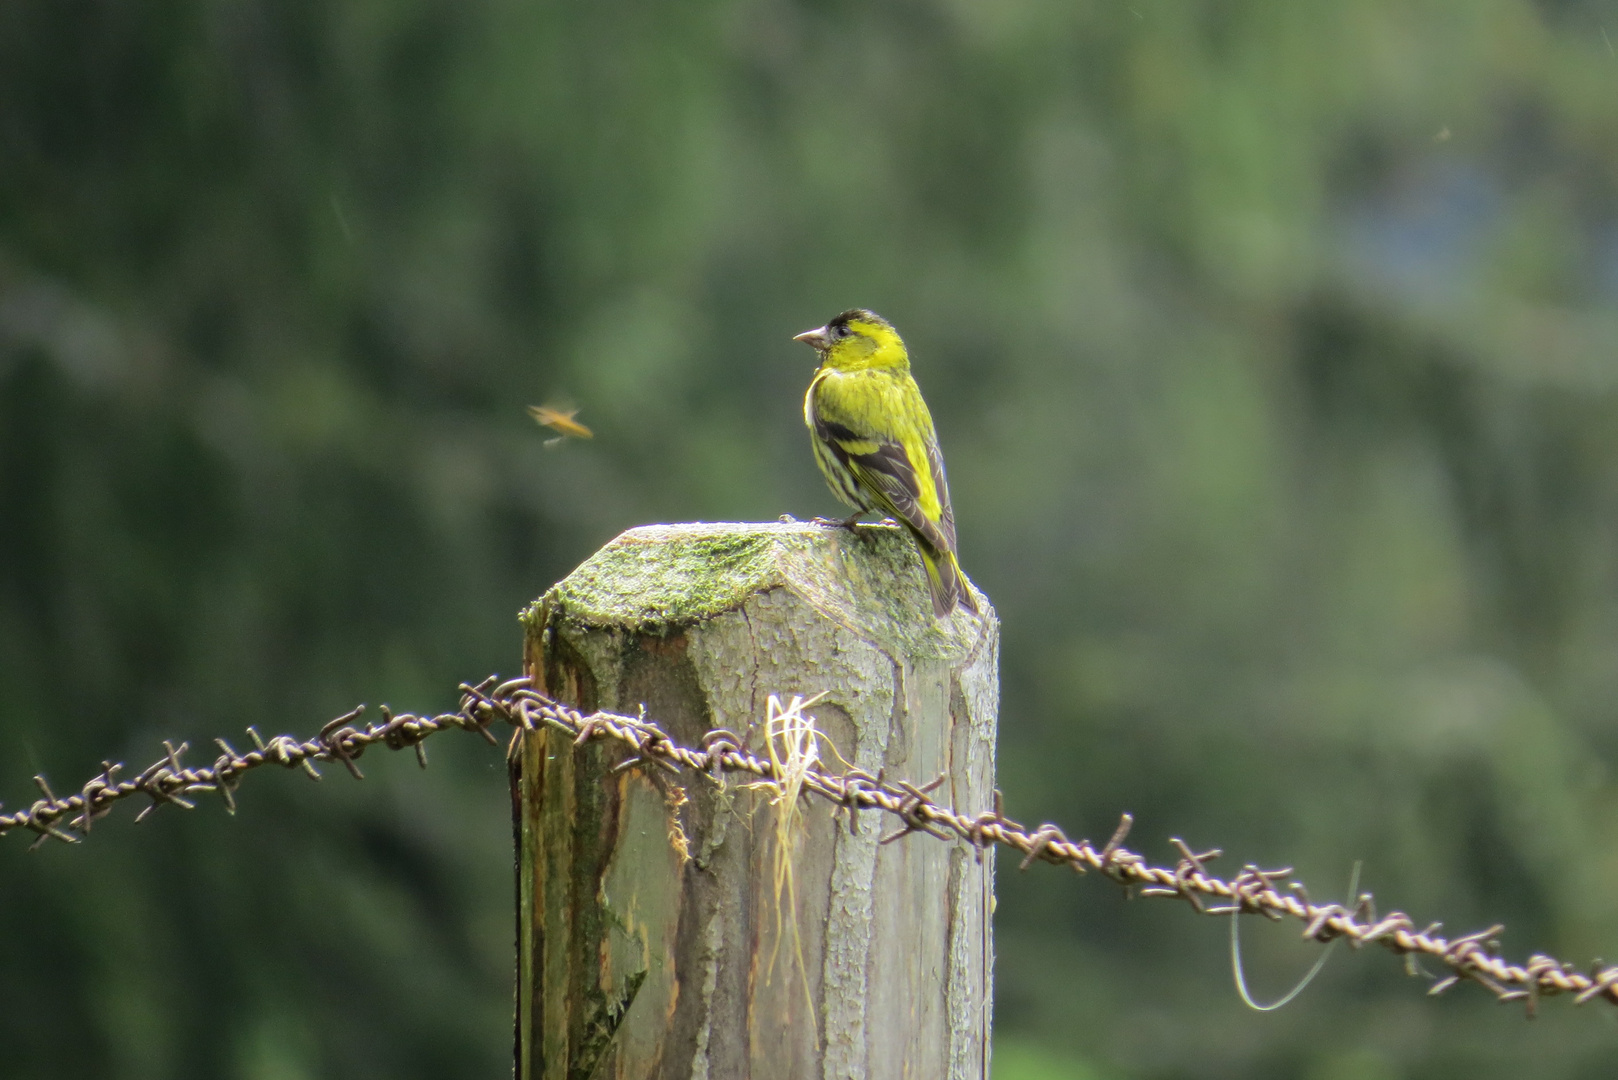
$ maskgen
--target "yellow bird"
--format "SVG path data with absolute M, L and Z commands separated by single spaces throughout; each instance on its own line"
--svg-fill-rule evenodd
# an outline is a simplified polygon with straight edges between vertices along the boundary
M 910 372 L 907 349 L 893 325 L 869 310 L 852 308 L 822 326 L 794 337 L 816 348 L 821 362 L 805 396 L 804 418 L 812 434 L 816 461 L 836 497 L 857 511 L 843 523 L 850 526 L 865 512 L 881 511 L 905 524 L 916 539 L 926 570 L 935 616 L 946 618 L 958 604 L 975 613 L 979 608 L 957 562 L 955 528 L 942 458 L 930 413 Z

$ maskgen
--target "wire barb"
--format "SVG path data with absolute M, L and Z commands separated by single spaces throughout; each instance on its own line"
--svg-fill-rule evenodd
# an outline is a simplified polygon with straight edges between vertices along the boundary
M 1024 868 L 1039 860 L 1083 872 L 1095 870 L 1139 895 L 1181 898 L 1203 914 L 1235 918 L 1246 912 L 1303 923 L 1303 936 L 1325 945 L 1341 937 L 1357 948 L 1374 943 L 1405 959 L 1409 974 L 1424 976 L 1418 960 L 1425 957 L 1449 969 L 1427 992 L 1440 995 L 1461 981 L 1475 982 L 1504 1002 L 1521 1002 L 1532 1018 L 1542 998 L 1569 993 L 1577 1005 L 1599 998 L 1618 1005 L 1618 966 L 1596 961 L 1585 971 L 1538 953 L 1521 966 L 1499 957 L 1499 926 L 1446 940 L 1436 922 L 1418 933 L 1410 916 L 1396 911 L 1379 919 L 1369 892 L 1354 897 L 1353 906 L 1313 903 L 1289 869 L 1266 871 L 1248 865 L 1230 882 L 1209 873 L 1206 864 L 1221 854 L 1217 849 L 1198 852 L 1175 837 L 1179 857 L 1173 868 L 1156 866 L 1124 845 L 1134 820 L 1127 812 L 1104 847 L 1069 840 L 1054 823 L 1030 830 L 1006 816 L 998 790 L 991 809 L 972 814 L 939 805 L 930 796 L 948 777 L 920 786 L 855 769 L 833 774 L 812 765 L 801 773 L 801 788 L 847 813 L 852 831 L 862 810 L 875 810 L 896 818 L 902 827 L 882 843 L 917 832 L 970 845 L 978 856 L 995 844 L 1021 854 Z M 462 684 L 458 710 L 429 717 L 380 708 L 381 722 L 363 723 L 363 706 L 336 718 L 307 741 L 283 734 L 266 741 L 253 726 L 246 729 L 254 748 L 243 753 L 217 738 L 220 755 L 209 767 L 189 768 L 182 764 L 189 745 L 164 742 L 165 754 L 136 776 L 120 780 L 126 766 L 110 761 L 76 793 L 58 797 L 43 776 L 33 778 L 43 795 L 26 809 L 0 814 L 0 837 L 17 828 L 36 833 L 35 848 L 49 839 L 75 844 L 120 800 L 141 794 L 152 801 L 137 816 L 140 821 L 165 804 L 194 808 L 187 794 L 217 791 L 232 813 L 241 776 L 268 764 L 301 769 L 317 780 L 316 762 L 340 762 L 355 778 L 363 778 L 355 761 L 370 745 L 413 749 L 425 768 L 424 740 L 447 729 L 469 730 L 497 746 L 491 727 L 498 722 L 529 733 L 550 729 L 578 744 L 610 740 L 629 752 L 620 769 L 651 764 L 673 773 L 701 773 L 722 784 L 726 773 L 744 773 L 775 784 L 785 779 L 780 765 L 749 750 L 744 739 L 725 729 L 710 731 L 695 749 L 680 745 L 647 718 L 600 711 L 585 714 L 536 690 L 531 679 L 489 677 L 476 684 Z

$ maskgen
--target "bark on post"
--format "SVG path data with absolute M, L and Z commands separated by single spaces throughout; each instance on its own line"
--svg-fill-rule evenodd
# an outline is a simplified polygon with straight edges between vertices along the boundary
M 987 1080 L 990 1008 L 992 855 L 918 834 L 879 846 L 895 824 L 865 811 L 853 831 L 823 803 L 805 801 L 791 895 L 776 899 L 771 813 L 755 791 L 638 767 L 611 773 L 623 752 L 598 743 L 579 749 L 543 729 L 513 743 L 512 778 L 518 853 L 517 1077 L 521 1080 L 860 1078 Z M 549 692 L 587 709 L 645 710 L 675 739 L 690 745 L 713 727 L 729 728 L 760 749 L 767 697 L 827 693 L 809 712 L 848 764 L 921 785 L 947 773 L 937 798 L 972 811 L 991 807 L 996 733 L 998 627 L 991 608 L 935 621 L 912 540 L 896 527 L 837 528 L 785 523 L 654 526 L 625 532 L 556 586 L 526 613 L 525 664 Z M 826 748 L 824 768 L 844 768 Z

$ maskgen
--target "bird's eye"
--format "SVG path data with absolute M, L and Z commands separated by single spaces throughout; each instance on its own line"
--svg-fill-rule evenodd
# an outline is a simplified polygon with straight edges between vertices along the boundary
M 851 332 L 850 328 L 846 325 L 839 325 L 834 328 L 833 335 L 835 338 L 842 339 L 850 336 Z

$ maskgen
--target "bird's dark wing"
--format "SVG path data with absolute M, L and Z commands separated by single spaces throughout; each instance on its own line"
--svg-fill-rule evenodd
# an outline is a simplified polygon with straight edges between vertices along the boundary
M 927 477 L 938 491 L 942 513 L 936 522 L 923 513 L 920 502 L 923 481 L 905 447 L 899 442 L 862 435 L 843 425 L 815 415 L 815 433 L 832 451 L 839 461 L 857 477 L 878 506 L 910 526 L 924 541 L 937 550 L 953 552 L 955 548 L 955 529 L 943 477 L 942 460 L 934 442 L 926 445 Z
M 927 440 L 926 451 L 930 474 L 939 502 L 940 512 L 937 524 L 939 531 L 946 541 L 942 548 L 953 553 L 956 549 L 956 531 L 943 460 L 936 438 Z

